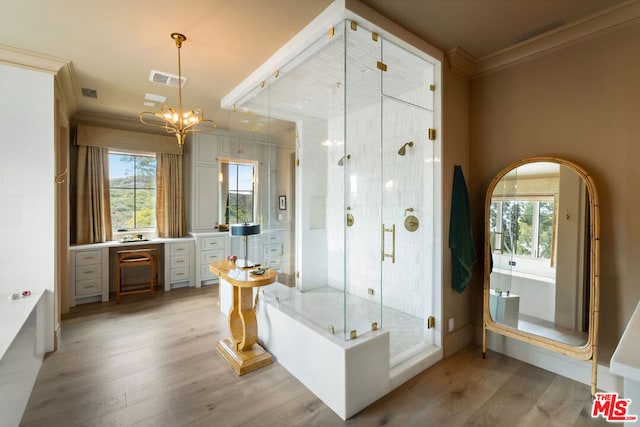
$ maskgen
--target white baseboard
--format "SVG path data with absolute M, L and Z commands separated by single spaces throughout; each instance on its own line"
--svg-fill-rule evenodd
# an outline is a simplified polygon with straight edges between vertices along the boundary
M 491 350 L 530 364 L 587 385 L 591 385 L 591 362 L 572 358 L 513 339 L 489 332 L 487 336 L 487 347 Z M 609 366 L 598 364 L 597 377 L 597 389 L 608 392 L 616 392 L 623 396 L 624 390 L 623 378 L 610 372 Z M 480 346 L 482 345 L 482 328 L 474 325 L 474 343 Z

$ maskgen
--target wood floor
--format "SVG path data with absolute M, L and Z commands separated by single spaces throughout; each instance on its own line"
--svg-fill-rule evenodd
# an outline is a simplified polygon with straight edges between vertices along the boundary
M 471 346 L 440 362 L 373 404 L 346 422 L 342 420 L 282 367 L 276 363 L 238 378 L 214 348 L 217 340 L 227 337 L 226 319 L 218 311 L 217 286 L 199 289 L 189 288 L 157 293 L 152 301 L 146 296 L 127 296 L 117 307 L 114 302 L 89 304 L 76 307 L 64 318 L 59 349 L 45 359 L 22 421 L 25 426 L 286 426 L 453 426 L 474 425 L 497 426 L 565 426 L 606 425 L 605 420 L 590 418 L 591 400 L 587 386 L 499 354 L 491 353 L 483 361 L 479 347 Z

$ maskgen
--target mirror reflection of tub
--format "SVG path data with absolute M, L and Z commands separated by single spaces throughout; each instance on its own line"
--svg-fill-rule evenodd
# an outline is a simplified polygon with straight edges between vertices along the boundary
M 588 282 L 586 278 L 585 257 L 589 242 L 587 235 L 588 196 L 585 185 L 580 176 L 566 166 L 549 162 L 534 162 L 517 167 L 502 178 L 495 187 L 491 200 L 490 234 L 493 262 L 490 279 L 491 295 L 499 306 L 513 309 L 518 302 L 517 318 L 505 317 L 503 312 L 495 313 L 494 320 L 509 326 L 576 346 L 583 345 L 587 342 L 588 320 Z
M 505 169 L 494 178 L 487 192 L 485 211 L 485 272 L 483 350 L 486 350 L 486 331 L 491 331 L 579 359 L 592 361 L 594 369 L 592 376 L 592 393 L 595 393 L 595 377 L 599 292 L 598 259 L 599 239 L 598 200 L 594 183 L 585 170 L 568 161 L 550 157 L 539 157 L 520 161 Z

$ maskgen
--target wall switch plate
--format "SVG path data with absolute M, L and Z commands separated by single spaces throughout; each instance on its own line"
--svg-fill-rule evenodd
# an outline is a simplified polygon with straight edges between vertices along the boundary
M 448 321 L 448 332 L 452 332 L 455 329 L 454 318 L 449 318 Z

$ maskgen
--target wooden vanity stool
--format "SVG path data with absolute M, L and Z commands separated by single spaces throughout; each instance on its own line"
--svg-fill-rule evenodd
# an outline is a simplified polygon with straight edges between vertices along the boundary
M 121 295 L 130 295 L 144 293 L 149 293 L 151 298 L 153 298 L 153 294 L 157 279 L 156 267 L 157 249 L 143 248 L 145 249 L 123 250 L 117 252 L 118 258 L 116 277 L 116 303 L 119 304 Z M 134 267 L 140 267 L 142 266 L 148 266 L 149 270 L 149 276 L 148 281 L 133 283 L 123 283 L 123 268 Z

